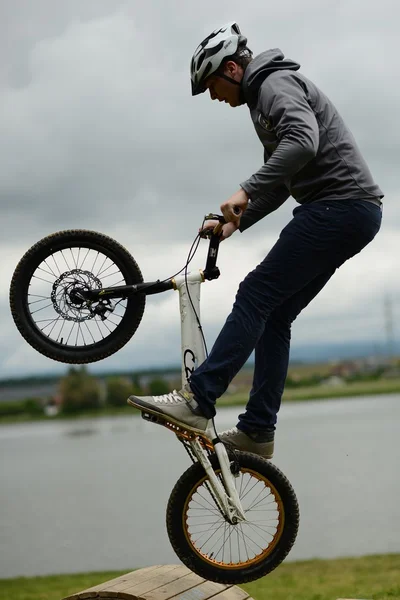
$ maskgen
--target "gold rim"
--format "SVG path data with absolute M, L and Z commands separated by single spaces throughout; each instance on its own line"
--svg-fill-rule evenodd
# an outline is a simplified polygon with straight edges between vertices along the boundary
M 259 563 L 271 554 L 282 536 L 285 519 L 283 502 L 274 485 L 265 477 L 251 469 L 241 468 L 239 477 L 234 480 L 247 520 L 234 526 L 227 522 L 218 509 L 211 495 L 206 475 L 192 488 L 185 502 L 182 519 L 184 533 L 187 541 L 197 555 L 204 561 L 212 565 L 231 570 L 247 567 Z

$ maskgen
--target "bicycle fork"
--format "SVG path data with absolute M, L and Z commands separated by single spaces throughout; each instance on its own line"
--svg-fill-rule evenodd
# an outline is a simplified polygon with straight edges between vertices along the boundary
M 214 470 L 209 460 L 206 452 L 203 448 L 197 437 L 189 442 L 196 457 L 204 469 L 208 478 L 214 497 L 219 509 L 229 522 L 235 524 L 247 520 L 234 482 L 234 476 L 231 470 L 229 458 L 227 452 L 223 443 L 219 441 L 214 442 L 214 447 L 221 469 L 222 478 L 224 485 L 221 482 Z
M 205 359 L 204 341 L 200 332 L 200 285 L 205 279 L 205 272 L 198 272 L 174 277 L 174 288 L 179 291 L 181 320 L 182 368 L 182 385 L 186 384 L 191 374 Z M 223 485 L 216 474 L 198 438 L 189 440 L 193 453 L 206 472 L 213 495 L 220 511 L 230 523 L 238 523 L 246 519 L 234 482 L 234 476 L 230 468 L 230 462 L 224 444 L 219 441 L 215 442 L 214 447 L 221 469 Z M 218 276 L 214 273 L 216 254 L 216 250 L 210 247 L 206 269 Z M 206 432 L 210 440 L 219 440 L 213 423 Z

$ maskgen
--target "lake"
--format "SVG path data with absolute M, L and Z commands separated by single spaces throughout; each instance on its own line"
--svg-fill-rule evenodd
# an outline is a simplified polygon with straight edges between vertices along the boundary
M 170 546 L 165 527 L 165 507 L 172 488 L 178 478 L 191 463 L 182 446 L 173 434 L 161 427 L 145 422 L 133 408 L 131 416 L 4 425 L 0 429 L 0 578 L 97 570 L 132 569 L 154 564 L 166 564 L 179 562 Z M 298 538 L 287 560 L 349 556 L 400 551 L 400 394 L 374 397 L 327 400 L 283 405 L 276 435 L 276 451 L 273 461 L 288 477 L 295 489 L 299 500 L 301 515 Z M 216 421 L 219 430 L 236 425 L 237 407 L 219 410 Z

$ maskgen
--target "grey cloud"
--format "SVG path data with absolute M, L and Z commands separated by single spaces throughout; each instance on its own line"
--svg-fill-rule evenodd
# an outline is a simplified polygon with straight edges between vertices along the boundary
M 127 245 L 149 276 L 167 274 L 182 265 L 204 213 L 218 210 L 221 203 L 262 164 L 262 148 L 253 131 L 246 107 L 232 111 L 204 96 L 190 97 L 189 63 L 192 52 L 203 37 L 218 25 L 235 18 L 249 38 L 249 46 L 257 53 L 269 47 L 281 47 L 285 54 L 301 62 L 303 71 L 331 97 L 350 126 L 377 180 L 385 192 L 385 224 L 375 243 L 374 257 L 400 227 L 400 208 L 397 177 L 400 128 L 397 112 L 400 90 L 396 76 L 398 49 L 397 21 L 398 5 L 387 0 L 377 5 L 354 0 L 344 3 L 291 0 L 283 6 L 253 5 L 249 7 L 242 2 L 204 0 L 200 8 L 192 3 L 95 0 L 56 3 L 49 0 L 28 1 L 17 0 L 3 3 L 0 15 L 0 134 L 0 208 L 2 223 L 1 249 L 8 254 L 6 273 L 12 272 L 12 261 L 39 238 L 58 229 L 83 228 L 102 230 Z M 261 259 L 291 215 L 295 203 L 290 199 L 282 208 L 232 243 L 256 248 L 253 258 Z M 2 294 L 0 310 L 6 325 L 0 344 L 17 350 L 23 343 L 9 318 L 6 294 Z M 143 333 L 139 358 L 158 361 L 165 350 L 153 351 L 151 344 L 157 339 Z M 335 315 L 335 320 L 351 318 L 345 312 Z M 121 361 L 128 360 L 129 350 L 118 355 Z M 371 306 L 363 305 L 363 314 L 371 314 Z M 164 311 L 162 299 L 152 299 Z M 163 326 L 163 338 L 173 333 Z M 303 318 L 312 323 L 312 310 Z M 221 304 L 229 309 L 221 291 Z M 222 252 L 237 252 L 224 247 Z

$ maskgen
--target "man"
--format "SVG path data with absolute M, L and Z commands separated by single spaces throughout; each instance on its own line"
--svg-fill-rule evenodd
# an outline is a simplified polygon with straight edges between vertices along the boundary
M 382 192 L 376 184 L 350 132 L 330 100 L 309 80 L 299 72 L 300 65 L 284 57 L 279 49 L 269 50 L 253 58 L 236 22 L 215 30 L 195 51 L 191 65 L 192 96 L 208 91 L 212 100 L 226 101 L 232 108 L 247 104 L 257 134 L 264 147 L 264 163 L 220 208 L 227 222 L 223 227 L 221 237 L 226 240 L 237 230 L 242 232 L 277 208 L 291 195 L 300 205 L 293 210 L 293 218 L 281 233 L 277 242 L 266 257 L 240 284 L 233 308 L 207 359 L 192 374 L 188 385 L 178 392 L 156 397 L 130 397 L 129 402 L 140 409 L 168 416 L 170 420 L 196 431 L 205 431 L 208 422 L 215 414 L 215 404 L 255 348 L 255 361 L 253 385 L 245 412 L 239 416 L 238 426 L 219 435 L 221 439 L 235 448 L 255 453 L 269 459 L 273 455 L 275 427 L 288 367 L 291 323 L 325 285 L 338 267 L 365 247 L 380 229 Z

